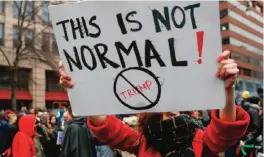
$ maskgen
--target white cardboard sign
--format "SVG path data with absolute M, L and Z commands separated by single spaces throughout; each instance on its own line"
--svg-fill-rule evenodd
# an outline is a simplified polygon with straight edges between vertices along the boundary
M 93 115 L 122 114 L 144 112 L 155 112 L 178 111 L 220 108 L 224 107 L 224 84 L 215 75 L 217 67 L 217 57 L 221 52 L 221 43 L 218 1 L 203 1 L 199 2 L 191 1 L 152 2 L 120 1 L 113 2 L 107 1 L 87 1 L 78 3 L 50 6 L 50 14 L 61 58 L 67 71 L 73 80 L 74 87 L 68 91 L 70 99 L 74 112 L 80 115 Z

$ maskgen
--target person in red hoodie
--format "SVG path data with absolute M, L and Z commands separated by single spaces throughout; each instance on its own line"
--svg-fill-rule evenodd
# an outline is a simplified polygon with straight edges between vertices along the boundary
M 33 138 L 36 136 L 35 125 L 36 118 L 34 115 L 28 114 L 30 115 L 25 115 L 20 118 L 19 121 L 19 131 L 15 136 L 12 145 L 12 151 L 13 157 L 36 157 L 36 149 Z
M 234 87 L 237 77 L 239 71 L 235 62 L 230 58 L 230 51 L 224 51 L 218 58 L 219 65 L 216 71 L 216 76 L 224 81 L 226 98 L 226 104 L 224 108 L 219 110 L 212 110 L 211 115 L 211 121 L 207 128 L 204 130 L 195 119 L 185 114 L 180 114 L 180 112 L 156 113 L 147 113 L 139 114 L 139 131 L 135 130 L 124 124 L 113 115 L 107 116 L 92 116 L 87 120 L 87 124 L 97 139 L 111 147 L 132 153 L 140 157 L 213 157 L 235 144 L 235 142 L 245 134 L 250 120 L 249 115 L 241 108 L 235 105 L 234 98 Z M 60 80 L 60 84 L 65 87 L 70 88 L 73 86 L 71 79 L 65 72 L 62 64 L 60 62 L 59 71 L 61 76 Z

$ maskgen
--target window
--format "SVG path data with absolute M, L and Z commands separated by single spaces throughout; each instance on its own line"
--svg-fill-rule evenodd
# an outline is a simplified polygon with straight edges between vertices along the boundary
M 42 20 L 47 23 L 51 22 L 50 21 L 49 17 L 49 13 L 48 9 L 49 1 L 45 1 L 45 0 L 42 2 Z
M 13 1 L 13 17 L 18 17 L 20 13 L 22 16 L 24 9 L 23 7 L 22 7 L 24 4 L 26 8 L 24 14 L 25 19 L 29 20 L 33 19 L 34 12 L 33 14 L 34 8 L 34 1 L 24 1 L 23 2 L 24 2 L 23 5 L 22 4 L 22 2 L 23 1 L 17 1 Z
M 13 48 L 16 48 L 19 44 L 19 40 L 18 37 L 19 39 L 18 34 L 18 29 L 15 27 L 13 27 Z
M 52 45 L 52 52 L 58 54 L 58 49 L 55 37 L 53 34 Z
M 256 66 L 262 66 L 261 63 L 261 61 L 257 59 L 253 58 L 251 58 L 250 61 L 250 63 Z
M 229 26 L 228 23 L 224 23 L 226 24 L 221 24 L 221 31 L 224 31 L 229 30 Z
M 250 57 L 243 55 L 241 55 L 241 61 L 248 63 L 250 63 Z
M 46 71 L 46 91 L 64 91 L 64 90 L 59 84 L 59 75 L 54 71 Z
M 30 20 L 32 20 L 34 15 L 34 1 L 25 1 L 26 9 L 24 17 L 25 15 L 25 19 Z
M 233 52 L 231 52 L 231 56 L 230 57 L 235 60 L 241 60 L 241 55 L 237 53 Z
M 229 11 L 229 16 L 248 26 L 249 26 L 259 32 L 262 33 L 263 29 L 262 26 L 260 26 L 255 23 L 251 21 L 247 18 L 233 11 L 231 11 L 230 13 Z M 259 16 L 255 17 L 255 15 L 254 18 L 256 18 L 259 22 L 261 19 L 261 23 L 263 21 L 261 17 L 259 20 Z M 233 3 L 236 1 L 229 1 L 229 3 Z M 252 14 L 255 12 L 250 13 Z M 237 5 L 240 6 L 242 5 Z M 238 1 L 237 3 L 239 3 Z M 233 5 L 235 5 L 234 3 Z
M 26 32 L 25 41 L 25 46 L 28 47 L 33 47 L 34 43 L 33 37 L 34 35 L 33 31 L 29 30 Z
M 251 70 L 247 69 L 244 69 L 244 74 L 245 76 L 249 76 L 250 78 L 251 74 Z
M 257 54 L 263 55 L 263 50 L 259 49 L 255 47 L 245 43 L 246 42 L 242 42 L 233 38 L 230 38 L 230 44 L 235 45 L 233 46 L 238 46 L 239 47 L 250 51 Z
M 49 51 L 50 39 L 50 34 L 47 33 L 43 33 L 42 38 L 42 51 L 45 52 L 49 52 L 50 50 Z
M 262 79 L 263 77 L 263 72 L 260 72 L 254 71 L 253 74 L 255 78 Z
M 10 89 L 11 87 L 12 75 L 12 71 L 9 67 L 5 67 L 4 66 L 0 67 L 0 72 L 1 70 L 0 77 L 0 89 Z M 30 71 L 29 69 L 21 68 L 19 69 L 18 70 L 18 78 L 17 89 L 20 90 L 28 90 L 28 86 L 29 72 Z
M 223 39 L 222 40 L 222 45 L 230 44 L 230 38 L 225 38 Z
M 220 19 L 224 18 L 224 17 L 228 16 L 228 11 L 229 10 L 225 9 L 221 11 L 220 12 Z
M 256 6 L 255 6 L 257 11 L 261 13 L 262 13 L 262 9 L 263 11 L 262 7 L 257 4 Z
M 243 55 L 240 54 L 235 52 L 231 52 L 231 58 L 235 60 L 244 61 L 242 62 L 250 63 L 250 59 L 251 61 L 250 57 Z
M 242 91 L 243 86 L 242 82 L 243 83 L 242 81 L 237 81 L 235 85 L 235 90 L 238 91 Z
M 20 90 L 28 90 L 28 86 L 29 86 L 28 82 L 29 78 L 29 74 L 30 70 L 29 69 L 21 68 L 20 70 L 19 68 L 18 75 L 18 83 L 17 88 Z
M 3 46 L 4 44 L 4 24 L 0 23 L 0 45 Z
M 13 17 L 18 17 L 19 15 L 20 10 L 22 5 L 22 1 L 13 1 Z
M 239 67 L 238 67 L 239 71 L 239 75 L 244 75 L 242 74 L 243 68 Z
M 242 29 L 239 27 L 233 24 L 229 24 L 229 30 L 230 30 L 241 35 L 243 35 L 243 36 L 248 38 L 260 44 L 262 44 L 262 37 L 256 36 L 255 34 L 251 34 L 253 33 L 245 30 L 243 29 Z
M 0 1 L 0 13 L 4 13 L 4 7 L 5 9 L 4 5 L 5 5 L 4 1 Z
M 7 67 L 5 67 L 1 66 L 0 69 L 1 73 L 0 74 L 0 89 L 7 89 L 11 88 L 10 84 L 11 78 L 11 70 Z
M 246 90 L 250 92 L 250 93 L 254 93 L 255 92 L 253 84 L 254 83 L 248 82 L 246 80 L 245 84 Z

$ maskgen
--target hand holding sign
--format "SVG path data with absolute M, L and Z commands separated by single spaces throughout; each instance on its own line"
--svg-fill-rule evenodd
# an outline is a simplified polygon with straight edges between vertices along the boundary
M 224 51 L 218 58 L 218 62 L 220 63 L 218 67 L 216 75 L 221 78 L 221 79 L 225 81 L 225 89 L 233 87 L 235 85 L 238 73 L 239 73 L 239 69 L 237 68 L 237 64 L 235 63 L 233 59 L 229 59 L 230 55 L 230 51 Z

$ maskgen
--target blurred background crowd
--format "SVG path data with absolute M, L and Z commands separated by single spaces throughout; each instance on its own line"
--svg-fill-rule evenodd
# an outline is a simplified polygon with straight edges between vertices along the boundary
M 80 142 L 85 144 L 82 138 L 87 137 L 87 141 L 93 141 L 93 143 L 86 144 L 89 149 L 83 147 L 91 152 L 96 151 L 97 156 L 109 157 L 120 156 L 129 156 L 127 153 L 114 150 L 95 139 L 86 124 L 86 117 L 82 117 L 78 116 L 73 113 L 70 105 L 64 105 L 54 114 L 51 110 L 34 108 L 28 109 L 26 106 L 22 106 L 19 112 L 15 112 L 9 109 L 4 111 L 3 109 L 0 113 L 0 153 L 4 156 L 11 156 L 12 154 L 11 148 L 14 137 L 22 126 L 18 123 L 20 118 L 28 114 L 34 114 L 36 117 L 35 127 L 36 135 L 34 139 L 34 145 L 37 151 L 37 157 L 56 157 L 63 156 L 68 157 L 72 148 L 76 148 Z M 263 133 L 263 89 L 258 87 L 257 96 L 250 96 L 250 92 L 246 91 L 240 92 L 236 98 L 236 105 L 240 106 L 249 113 L 251 120 L 246 135 L 241 139 L 232 147 L 223 153 L 226 157 L 247 156 L 255 156 L 258 152 L 262 152 L 263 146 L 262 148 L 263 143 L 262 139 Z M 203 111 L 187 111 L 181 113 L 187 114 L 195 118 L 206 128 L 210 122 L 210 112 L 208 109 Z M 138 129 L 138 119 L 137 115 L 115 115 L 126 124 L 135 129 Z M 73 136 L 78 129 L 81 139 L 76 136 Z M 242 147 L 244 151 L 240 151 Z M 91 146 L 95 148 L 94 150 Z

